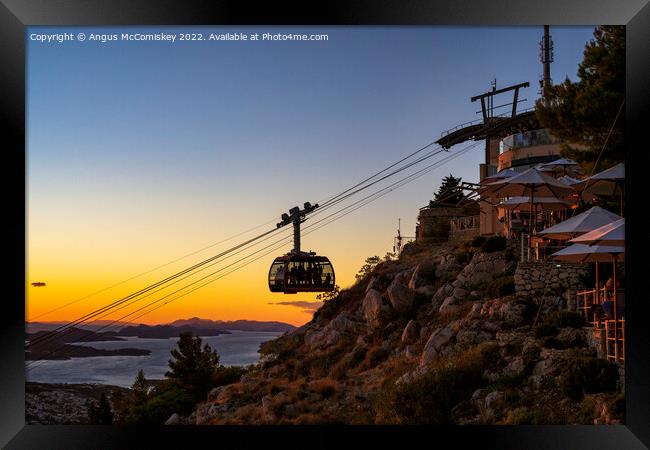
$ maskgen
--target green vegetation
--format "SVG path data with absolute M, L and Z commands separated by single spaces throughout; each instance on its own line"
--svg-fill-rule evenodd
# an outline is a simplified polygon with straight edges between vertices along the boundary
M 404 424 L 451 424 L 451 409 L 461 401 L 467 399 L 475 389 L 482 387 L 485 383 L 483 376 L 484 369 L 494 360 L 494 356 L 498 351 L 498 346 L 493 343 L 484 343 L 461 354 L 446 358 L 439 358 L 429 367 L 427 372 L 417 377 L 411 383 L 389 383 L 380 394 L 375 405 L 378 421 L 383 423 Z
M 556 311 L 549 314 L 543 319 L 542 325 L 546 325 L 557 328 L 563 328 L 567 327 L 576 328 L 584 327 L 586 324 L 584 318 L 578 313 L 570 311 L 562 310 L 560 311 Z
M 324 292 L 316 296 L 316 299 L 325 302 L 332 300 L 333 300 L 339 296 L 341 290 L 339 285 L 335 285 L 333 290 L 328 292 Z
M 166 378 L 151 388 L 142 370 L 139 371 L 128 395 L 116 391 L 112 397 L 115 410 L 115 423 L 122 424 L 161 425 L 174 413 L 185 415 L 191 413 L 197 403 L 204 400 L 210 389 L 238 381 L 250 369 L 241 367 L 226 367 L 219 364 L 219 355 L 206 344 L 202 347 L 201 337 L 195 337 L 190 333 L 181 333 L 177 346 L 171 353 L 173 359 L 169 361 L 170 370 L 165 374 Z
M 586 393 L 611 392 L 616 391 L 619 378 L 618 369 L 616 365 L 606 360 L 600 359 L 594 356 L 588 356 L 579 355 L 570 359 L 568 364 L 560 376 L 559 381 L 559 386 L 562 393 L 572 400 L 576 401 L 580 401 Z
M 471 247 L 477 248 L 479 247 L 485 242 L 487 238 L 485 236 L 481 235 L 477 236 L 471 241 Z
M 454 253 L 454 256 L 457 262 L 462 265 L 466 265 L 471 259 L 471 254 L 468 252 L 460 250 Z
M 367 257 L 364 264 L 355 276 L 356 280 L 360 281 L 369 275 L 380 262 L 382 262 L 380 256 L 374 255 L 376 256 Z
M 175 381 L 177 385 L 189 392 L 197 399 L 203 399 L 213 385 L 213 378 L 219 365 L 219 357 L 216 351 L 213 351 L 207 342 L 202 349 L 201 346 L 202 341 L 200 337 L 195 337 L 190 333 L 180 333 L 178 344 L 178 349 L 172 349 L 171 354 L 173 359 L 168 362 L 170 369 L 165 375 L 168 379 Z
M 547 407 L 539 407 L 534 409 L 530 409 L 525 407 L 520 407 L 509 411 L 508 410 L 504 423 L 511 425 L 539 425 L 556 424 L 561 422 L 556 417 L 552 409 Z
M 514 294 L 515 290 L 514 276 L 510 275 L 506 276 L 502 276 L 494 279 L 488 283 L 485 288 L 485 295 L 491 298 L 499 298 L 505 296 Z
M 559 330 L 556 326 L 551 325 L 544 323 L 535 326 L 535 337 L 539 339 L 546 337 L 552 337 L 556 336 Z
M 541 125 L 548 129 L 562 141 L 562 155 L 576 160 L 589 172 L 594 166 L 604 146 L 604 150 L 600 158 L 597 172 L 624 161 L 625 149 L 624 131 L 625 127 L 625 106 L 621 108 L 625 95 L 625 26 L 597 26 L 594 32 L 594 38 L 586 45 L 583 58 L 578 69 L 579 82 L 571 82 L 567 77 L 563 83 L 546 87 L 544 94 L 549 100 L 548 105 L 541 99 L 536 102 L 536 113 Z M 577 146 L 583 146 L 587 150 L 582 150 Z
M 462 178 L 456 178 L 451 174 L 443 178 L 441 185 L 436 193 L 434 193 L 434 199 L 429 206 L 436 207 L 455 206 L 463 200 L 464 196 L 462 189 L 459 188 Z
M 304 333 L 294 333 L 290 334 L 285 334 L 273 340 L 265 342 L 260 346 L 259 353 L 264 356 L 276 355 L 278 358 L 283 360 L 295 356 L 296 352 L 304 343 Z
M 88 415 L 89 423 L 92 424 L 109 425 L 113 423 L 114 416 L 107 398 L 106 394 L 102 392 L 99 402 L 94 402 L 90 404 L 88 411 Z
M 491 253 L 497 251 L 505 250 L 507 243 L 507 239 L 503 236 L 499 235 L 495 235 L 487 238 L 485 240 L 480 246 L 480 251 L 484 253 Z

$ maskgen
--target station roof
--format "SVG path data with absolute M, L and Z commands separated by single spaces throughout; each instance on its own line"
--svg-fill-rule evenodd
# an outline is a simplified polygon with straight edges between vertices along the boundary
M 488 138 L 502 138 L 517 133 L 540 128 L 534 109 L 523 112 L 512 117 L 508 117 L 498 116 L 490 118 L 487 123 L 483 122 L 470 124 L 452 129 L 445 133 L 436 143 L 446 149 L 463 142 L 470 140 L 476 141 Z

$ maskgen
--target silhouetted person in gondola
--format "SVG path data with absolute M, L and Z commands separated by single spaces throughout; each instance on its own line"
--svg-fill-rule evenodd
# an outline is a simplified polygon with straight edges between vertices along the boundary
M 331 276 L 328 272 L 328 274 L 326 274 L 325 279 L 325 285 L 330 285 L 331 281 Z
M 305 270 L 302 264 L 299 264 L 297 269 L 297 273 L 298 283 L 300 284 L 304 284 L 305 278 Z
M 316 269 L 315 282 L 318 286 L 322 285 L 322 266 L 318 265 L 317 264 Z

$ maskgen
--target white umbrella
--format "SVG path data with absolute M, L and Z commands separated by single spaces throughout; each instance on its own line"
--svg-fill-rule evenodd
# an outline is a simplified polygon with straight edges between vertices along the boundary
M 480 181 L 480 185 L 485 185 L 496 181 L 511 177 L 517 175 L 517 172 L 509 168 L 507 168 L 491 176 L 487 177 Z
M 531 199 L 526 196 L 516 196 L 502 201 L 496 205 L 497 207 L 509 210 L 532 211 L 531 206 Z M 534 203 L 533 210 L 537 209 L 536 205 L 540 205 L 542 210 L 552 210 L 559 211 L 567 209 L 570 207 L 568 203 L 555 197 L 538 197 L 534 199 Z
M 572 188 L 539 171 L 535 168 L 531 168 L 519 174 L 494 183 L 489 184 L 487 187 L 488 192 L 498 196 L 530 196 L 530 209 L 533 210 L 534 200 L 534 196 L 545 197 L 559 197 L 569 195 L 575 191 Z M 535 219 L 535 214 L 533 214 L 533 218 L 530 222 L 529 236 L 532 236 Z M 529 240 L 529 246 L 532 247 L 532 241 Z
M 550 259 L 576 263 L 599 262 L 608 262 L 612 261 L 612 255 L 617 255 L 624 254 L 624 247 L 607 246 L 599 245 L 574 244 L 554 253 L 550 257 Z
M 564 158 L 560 158 L 560 159 L 546 163 L 542 163 L 540 166 L 542 171 L 556 171 L 560 168 L 565 176 L 566 174 L 566 167 L 577 166 L 577 162 L 573 160 Z
M 544 167 L 544 163 L 539 163 L 532 167 L 535 169 L 542 172 L 553 172 L 553 169 L 548 167 Z
M 487 185 L 484 192 L 503 197 L 509 196 L 554 197 L 560 197 L 569 195 L 575 192 L 573 188 L 549 176 L 534 168 L 531 168 L 519 174 Z
M 619 164 L 599 173 L 585 179 L 573 186 L 576 190 L 581 191 L 583 195 L 586 194 L 606 196 L 620 196 L 621 206 L 621 215 L 623 215 L 623 196 L 625 173 L 625 168 L 623 163 Z
M 612 246 L 619 247 L 625 245 L 625 219 L 623 218 L 602 226 L 569 241 L 577 243 L 586 244 L 590 246 Z
M 595 206 L 590 209 L 573 217 L 551 227 L 542 230 L 539 234 L 550 239 L 565 240 L 571 239 L 581 234 L 583 234 L 610 223 L 621 218 L 621 217 L 598 206 Z
M 568 185 L 574 185 L 581 182 L 581 180 L 571 177 L 568 175 L 564 175 L 561 177 L 557 178 L 557 180 L 564 183 Z
M 618 360 L 618 272 L 618 256 L 624 253 L 624 247 L 621 246 L 625 244 L 624 234 L 625 220 L 626 219 L 622 218 L 611 223 L 605 225 L 570 241 L 571 242 L 580 242 L 573 245 L 583 245 L 590 248 L 603 249 L 609 249 L 613 265 L 613 287 L 614 319 L 615 353 L 615 359 Z

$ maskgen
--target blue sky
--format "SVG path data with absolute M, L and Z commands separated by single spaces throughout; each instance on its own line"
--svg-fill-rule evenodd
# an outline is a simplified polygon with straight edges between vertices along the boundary
M 27 35 L 28 143 L 28 231 L 35 264 L 43 247 L 59 252 L 78 245 L 77 258 L 94 251 L 98 241 L 109 242 L 116 252 L 146 253 L 148 248 L 168 249 L 137 260 L 143 269 L 266 221 L 305 201 L 315 202 L 336 193 L 439 137 L 442 131 L 478 117 L 480 106 L 469 98 L 489 90 L 494 77 L 498 88 L 528 80 L 532 86 L 519 95 L 529 100 L 520 108 L 533 106 L 542 69 L 537 53 L 543 27 L 317 27 L 94 27 L 30 27 Z M 481 144 L 463 156 L 304 240 L 306 245 L 348 261 L 341 265 L 358 268 L 366 256 L 390 251 L 398 217 L 402 218 L 403 235 L 413 235 L 418 209 L 428 202 L 443 176 L 450 173 L 476 183 L 483 152 Z M 328 34 L 330 40 L 315 42 L 71 42 L 46 44 L 29 40 L 29 33 L 65 33 L 173 32 L 297 32 Z M 550 72 L 555 83 L 568 76 L 575 81 L 585 44 L 592 37 L 593 27 L 551 27 L 556 56 Z

